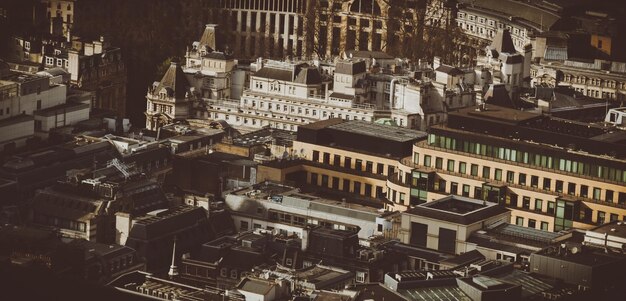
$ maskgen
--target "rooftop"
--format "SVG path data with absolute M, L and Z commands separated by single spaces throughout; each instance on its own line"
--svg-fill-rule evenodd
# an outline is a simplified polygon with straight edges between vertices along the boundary
M 495 203 L 487 202 L 460 196 L 452 196 L 452 195 L 435 201 L 422 204 L 414 207 L 407 210 L 406 213 L 419 216 L 446 221 L 454 223 L 467 225 L 487 219 L 508 212 L 508 209 Z
M 358 120 L 351 120 L 343 122 L 331 124 L 326 127 L 328 128 L 346 132 L 353 133 L 400 142 L 407 142 L 423 138 L 428 135 L 424 132 L 388 125 L 374 123 Z
M 603 235 L 616 236 L 614 237 L 626 238 L 626 222 L 621 222 L 615 221 L 613 222 L 604 224 L 593 229 L 587 231 L 598 233 Z

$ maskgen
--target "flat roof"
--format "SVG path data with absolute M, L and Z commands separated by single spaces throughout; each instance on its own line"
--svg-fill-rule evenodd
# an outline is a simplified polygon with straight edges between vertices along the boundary
M 626 223 L 624 222 L 615 221 L 613 222 L 604 224 L 593 229 L 587 231 L 603 234 L 607 234 L 610 236 L 614 236 L 624 238 L 626 238 Z
M 535 113 L 523 111 L 516 109 L 487 104 L 485 110 L 478 106 L 469 107 L 461 109 L 455 112 L 450 112 L 451 115 L 462 115 L 475 117 L 484 119 L 488 119 L 508 123 L 517 124 L 541 117 L 543 115 Z
M 454 285 L 445 285 L 443 286 L 427 287 L 423 287 L 408 289 L 402 289 L 397 291 L 409 300 L 420 301 L 439 301 L 443 300 L 452 301 L 474 301 L 464 293 L 458 286 Z
M 354 133 L 399 142 L 407 142 L 426 137 L 428 133 L 395 126 L 374 123 L 358 120 L 352 120 L 339 123 L 336 123 L 328 126 L 328 128 L 346 132 Z
M 480 200 L 459 196 L 452 195 L 432 202 L 425 203 L 406 210 L 406 213 L 455 223 L 468 225 L 509 211 L 508 209 L 496 203 L 486 202 Z
M 90 108 L 90 104 L 80 103 L 66 103 L 44 109 L 40 110 L 34 112 L 35 115 L 48 117 L 56 115 L 60 112 L 73 112 Z

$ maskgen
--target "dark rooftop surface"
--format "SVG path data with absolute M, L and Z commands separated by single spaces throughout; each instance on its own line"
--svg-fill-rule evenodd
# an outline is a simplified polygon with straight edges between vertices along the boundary
M 604 224 L 595 228 L 589 231 L 604 234 L 604 235 L 608 234 L 610 236 L 614 236 L 624 238 L 626 238 L 626 222 L 621 222 L 615 221 L 610 223 Z
M 483 201 L 468 198 L 459 196 L 449 196 L 438 200 L 416 206 L 407 210 L 406 213 L 450 222 L 454 223 L 467 225 L 502 214 L 508 212 L 508 209 L 495 203 L 483 203 Z
M 380 138 L 398 142 L 405 142 L 423 138 L 428 135 L 424 132 L 388 125 L 379 124 L 356 120 L 347 121 L 328 125 L 328 128 L 341 131 L 360 134 L 362 135 Z
M 450 114 L 455 115 L 465 115 L 474 117 L 480 119 L 487 119 L 496 121 L 501 122 L 513 124 L 521 124 L 522 122 L 529 121 L 541 118 L 541 115 L 536 113 L 522 111 L 510 108 L 507 108 L 488 104 L 486 107 L 486 110 L 480 110 L 478 106 L 474 107 L 470 107 L 461 109 L 455 112 L 451 112 Z

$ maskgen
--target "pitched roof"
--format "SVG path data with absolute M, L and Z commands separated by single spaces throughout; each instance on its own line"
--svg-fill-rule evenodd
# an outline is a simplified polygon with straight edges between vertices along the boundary
M 496 50 L 500 53 L 515 53 L 516 51 L 510 33 L 509 29 L 502 29 L 497 32 L 489 48 Z
M 207 46 L 209 47 L 208 51 L 211 52 L 216 48 L 215 42 L 216 42 L 215 30 L 215 26 L 213 25 L 208 24 L 205 28 L 201 37 L 199 43 L 202 46 Z
M 450 75 L 453 76 L 464 74 L 464 72 L 459 69 L 458 68 L 446 65 L 441 65 L 434 71 L 439 71 Z
M 319 70 L 315 68 L 307 67 L 300 69 L 300 70 L 297 75 L 294 82 L 304 84 L 310 85 L 315 84 L 321 84 L 322 80 Z
M 254 76 L 271 79 L 283 81 L 291 81 L 292 79 L 292 71 L 290 70 L 276 68 L 268 67 L 264 67 L 258 71 L 254 74 Z
M 168 94 L 172 95 L 176 98 L 184 98 L 188 90 L 191 86 L 186 77 L 181 67 L 175 62 L 171 62 L 170 66 L 161 80 L 157 89 L 157 92 L 164 88 L 168 90 Z

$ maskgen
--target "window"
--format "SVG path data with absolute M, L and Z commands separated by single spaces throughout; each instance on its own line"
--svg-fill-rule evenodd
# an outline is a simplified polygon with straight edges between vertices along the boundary
M 604 224 L 605 222 L 605 217 L 606 213 L 602 211 L 598 211 L 597 216 L 597 224 Z
M 577 184 L 569 182 L 571 183 L 568 183 L 568 191 L 567 193 L 571 195 L 575 195 L 576 185 Z
M 541 230 L 548 231 L 549 231 L 548 226 L 549 226 L 548 222 L 541 222 Z
M 550 190 L 551 186 L 551 179 L 547 178 L 544 178 L 543 181 L 543 189 L 546 190 Z
M 355 170 L 360 171 L 362 170 L 362 160 L 360 159 L 356 159 L 355 162 Z
M 555 202 L 553 201 L 548 201 L 548 205 L 547 212 L 549 214 L 554 215 L 555 211 Z
M 537 188 L 538 186 L 539 179 L 538 176 L 531 176 L 531 187 Z
M 351 162 L 351 158 L 349 157 L 345 157 L 344 160 L 344 168 L 352 168 L 351 165 L 352 165 Z
M 238 278 L 237 275 L 238 277 L 237 271 L 238 270 L 234 269 L 230 271 L 230 275 L 232 279 L 236 279 Z
M 333 165 L 336 166 L 340 166 L 341 160 L 341 156 L 339 155 L 334 155 L 333 160 Z
M 509 183 L 513 183 L 514 181 L 514 172 L 510 171 L 507 171 L 507 182 Z
M 382 163 L 378 163 L 377 166 L 377 174 L 383 174 L 384 172 L 384 164 Z
M 526 184 L 526 174 L 522 173 L 520 173 L 519 176 L 519 185 L 521 185 L 525 186 Z
M 451 172 L 454 172 L 455 162 L 454 160 L 448 160 L 447 163 L 447 170 Z
M 221 268 L 220 271 L 220 276 L 223 277 L 227 277 L 228 273 L 227 274 L 227 269 L 225 268 Z
M 431 167 L 431 156 L 429 155 L 425 155 L 424 158 L 424 166 L 429 167 Z
M 524 226 L 524 218 L 522 217 L 517 217 L 516 220 L 516 225 L 520 226 Z
M 588 191 L 589 189 L 587 185 L 581 185 L 580 194 L 581 197 L 588 197 Z
M 458 194 L 458 183 L 454 182 L 451 182 L 450 193 L 451 194 L 456 194 L 454 195 Z
M 528 223 L 528 227 L 531 228 L 536 228 L 536 220 L 532 219 L 529 219 Z
M 495 169 L 494 179 L 498 181 L 501 181 L 502 179 L 502 170 L 500 169 Z
M 490 167 L 485 166 L 483 167 L 482 176 L 484 178 L 488 178 L 486 179 L 490 178 Z
M 613 202 L 614 195 L 614 191 L 610 190 L 606 190 L 605 199 L 606 202 Z
M 469 197 L 470 191 L 470 185 L 464 184 L 463 186 L 463 190 L 462 195 L 466 197 Z
M 319 151 L 313 151 L 312 160 L 312 161 L 317 162 L 319 162 Z
M 243 231 L 248 230 L 249 224 L 247 221 L 240 221 L 240 230 Z
M 366 280 L 366 273 L 364 272 L 356 272 L 356 282 L 359 283 L 364 283 Z
M 599 188 L 594 188 L 593 191 L 593 200 L 599 201 L 601 198 L 601 189 Z
M 459 173 L 464 174 L 466 174 L 466 163 L 464 162 L 460 162 L 459 165 Z
M 330 164 L 330 154 L 325 152 L 323 154 L 323 163 L 326 164 Z
M 478 165 L 474 164 L 471 164 L 471 175 L 474 176 L 478 176 Z
M 436 156 L 435 168 L 438 169 L 442 169 L 443 162 L 443 158 L 437 157 Z
M 366 166 L 365 171 L 371 173 L 373 172 L 373 162 L 369 161 L 366 161 Z
M 563 191 L 563 183 L 564 185 L 563 181 L 559 180 L 556 180 L 555 185 L 555 191 L 559 193 L 562 193 Z
M 535 211 L 542 211 L 543 201 L 544 200 L 539 199 L 535 199 Z
M 316 173 L 311 173 L 311 181 L 310 183 L 314 185 L 317 185 L 318 181 L 318 174 Z
M 530 208 L 530 197 L 523 197 L 522 202 L 522 208 L 526 209 L 527 210 L 531 209 Z

